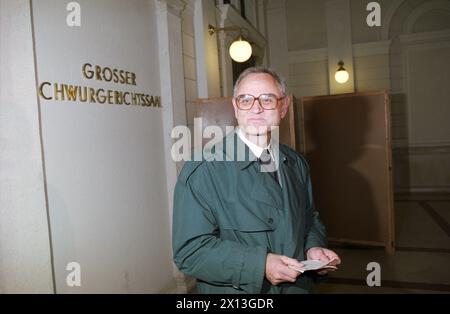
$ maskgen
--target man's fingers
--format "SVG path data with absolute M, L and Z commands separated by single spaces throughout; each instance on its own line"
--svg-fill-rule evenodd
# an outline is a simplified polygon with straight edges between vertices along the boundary
M 282 256 L 281 259 L 284 264 L 288 266 L 290 265 L 293 268 L 297 269 L 301 269 L 303 268 L 303 264 L 301 264 L 298 260 L 291 258 L 290 258 L 286 256 Z
M 330 258 L 325 254 L 322 252 L 319 256 L 319 260 L 324 262 L 328 262 L 332 259 Z
M 335 265 L 334 264 L 338 258 L 338 257 L 335 253 L 331 251 L 326 249 L 321 249 L 323 250 L 320 250 L 319 260 L 326 262 L 331 262 L 331 265 Z
M 286 268 L 283 272 L 283 276 L 284 274 L 285 276 L 294 280 L 296 280 L 298 276 L 299 276 L 301 272 L 294 270 L 290 268 Z
M 331 263 L 330 261 L 330 265 L 335 266 L 339 265 L 341 262 L 339 258 L 334 259 Z
M 328 256 L 324 253 L 322 249 L 318 249 L 313 252 L 313 253 L 308 256 L 308 259 L 311 259 L 323 261 L 325 262 L 330 260 L 329 259 Z
M 299 273 L 295 271 L 292 272 L 294 273 L 281 273 L 281 272 L 274 278 L 271 279 L 273 280 L 270 280 L 272 284 L 276 285 L 283 282 L 295 282 Z
M 301 267 L 296 267 L 292 265 L 287 265 L 289 268 L 299 273 L 303 273 L 304 271 L 304 266 L 305 265 L 301 264 Z
M 285 264 L 287 265 L 292 264 L 296 262 L 297 262 L 297 260 L 286 256 L 280 256 L 281 261 Z
M 336 255 L 335 258 L 334 262 L 333 260 L 334 265 L 338 265 L 341 264 L 341 258 L 340 260 L 339 256 Z
M 341 261 L 338 255 L 334 252 L 330 250 L 325 250 L 324 252 L 331 261 L 331 263 L 329 264 L 336 266 L 334 265 L 338 265 L 342 262 Z
M 282 266 L 284 267 L 280 269 L 278 275 L 276 279 L 277 280 L 281 282 L 286 282 L 286 281 L 290 282 L 294 282 L 298 279 L 297 278 L 301 273 L 301 272 L 294 270 L 285 265 Z

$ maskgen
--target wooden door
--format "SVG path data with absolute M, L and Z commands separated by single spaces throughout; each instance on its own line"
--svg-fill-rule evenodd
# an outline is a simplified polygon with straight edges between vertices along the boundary
M 328 232 L 329 239 L 333 241 L 385 246 L 388 252 L 394 252 L 394 222 L 390 131 L 388 95 L 383 92 L 376 92 L 302 98 L 303 132 L 306 158 L 310 165 L 315 203 Z

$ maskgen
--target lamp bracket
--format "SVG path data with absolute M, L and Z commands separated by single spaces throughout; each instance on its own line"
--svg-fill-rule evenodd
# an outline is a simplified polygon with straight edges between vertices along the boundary
M 222 31 L 235 31 L 240 33 L 241 35 L 243 30 L 247 31 L 247 33 L 249 33 L 247 29 L 245 28 L 240 27 L 236 26 L 224 27 L 216 27 L 210 24 L 208 26 L 208 31 L 209 35 L 212 35 L 217 32 Z

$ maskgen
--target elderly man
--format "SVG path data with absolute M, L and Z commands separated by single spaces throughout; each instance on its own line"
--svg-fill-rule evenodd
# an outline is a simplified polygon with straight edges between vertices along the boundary
M 325 248 L 326 244 L 325 230 L 314 207 L 309 173 L 307 163 L 298 153 L 286 146 L 277 143 L 271 132 L 286 114 L 292 98 L 286 95 L 286 83 L 274 71 L 261 67 L 253 67 L 244 71 L 235 84 L 233 102 L 235 114 L 239 127 L 214 147 L 207 160 L 187 162 L 180 173 L 174 195 L 173 222 L 173 244 L 174 262 L 183 273 L 197 278 L 198 293 L 308 293 L 316 276 L 325 274 L 327 270 L 301 272 L 304 265 L 299 262 L 306 259 L 326 261 L 335 266 L 340 263 L 339 257 L 332 251 Z M 239 147 L 244 147 L 244 159 L 239 159 Z

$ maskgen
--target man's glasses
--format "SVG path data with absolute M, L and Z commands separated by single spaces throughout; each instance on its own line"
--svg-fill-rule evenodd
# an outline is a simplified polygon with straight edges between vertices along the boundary
M 263 109 L 268 110 L 274 110 L 277 106 L 278 101 L 283 99 L 286 97 L 277 98 L 277 96 L 273 94 L 262 94 L 258 97 L 248 94 L 244 94 L 236 97 L 235 100 L 238 108 L 242 110 L 250 110 L 253 106 L 255 102 L 255 100 L 258 100 Z

